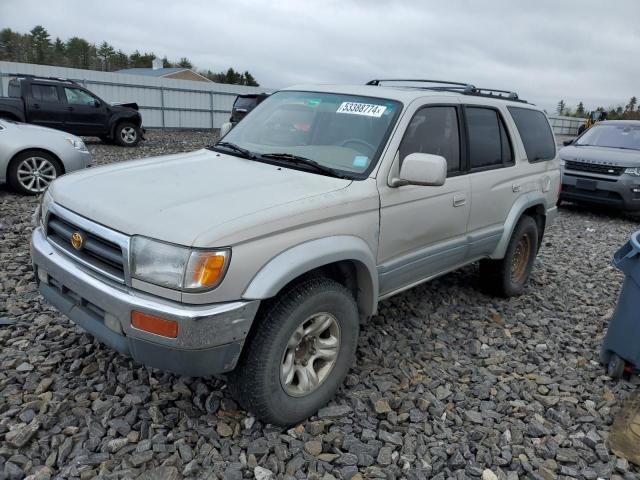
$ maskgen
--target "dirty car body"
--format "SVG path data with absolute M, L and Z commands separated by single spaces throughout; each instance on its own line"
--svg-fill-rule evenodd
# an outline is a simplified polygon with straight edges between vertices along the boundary
M 355 350 L 357 327 L 339 317 L 367 318 L 376 312 L 378 301 L 481 258 L 496 263 L 512 253 L 512 237 L 522 229 L 522 218 L 530 218 L 529 253 L 534 256 L 545 226 L 553 221 L 560 179 L 558 160 L 546 116 L 533 106 L 447 92 L 372 86 L 320 86 L 289 89 L 273 94 L 215 146 L 194 152 L 107 166 L 55 181 L 43 199 L 39 227 L 33 232 L 32 253 L 40 291 L 56 307 L 104 343 L 144 364 L 187 375 L 206 375 L 232 372 L 233 389 L 246 399 L 249 356 L 262 348 L 257 339 L 271 337 L 279 346 L 281 331 L 258 332 L 277 315 L 281 299 L 301 292 L 299 299 L 280 308 L 304 308 L 317 299 L 319 312 L 293 312 L 303 318 L 290 332 L 302 332 L 297 349 L 264 357 L 276 358 L 267 389 L 283 387 L 272 395 L 290 410 L 278 413 L 264 405 L 257 414 L 275 423 L 286 424 L 308 415 L 337 388 Z M 527 153 L 514 118 L 515 107 L 521 115 L 541 115 L 548 147 L 545 154 Z M 450 143 L 419 140 L 425 127 L 449 136 Z M 316 377 L 302 366 L 318 361 Z M 74 233 L 83 239 L 79 249 L 72 243 Z M 306 335 L 319 322 L 317 339 Z M 478 156 L 469 156 L 467 135 Z M 482 139 L 493 135 L 500 148 Z M 323 295 L 313 295 L 314 288 L 325 289 Z M 159 330 L 147 329 L 146 320 Z M 337 302 L 343 310 L 331 310 Z

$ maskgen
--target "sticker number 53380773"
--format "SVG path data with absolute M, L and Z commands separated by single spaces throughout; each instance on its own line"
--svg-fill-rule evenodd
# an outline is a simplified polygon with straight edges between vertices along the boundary
M 371 104 L 352 102 L 343 102 L 339 107 L 335 113 L 340 113 L 361 115 L 379 118 L 385 111 L 387 107 L 385 106 Z

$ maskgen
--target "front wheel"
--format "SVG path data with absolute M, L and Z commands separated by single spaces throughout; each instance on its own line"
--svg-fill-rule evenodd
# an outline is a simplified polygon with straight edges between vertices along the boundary
M 42 151 L 26 151 L 17 155 L 11 160 L 8 170 L 8 183 L 17 191 L 26 195 L 36 195 L 44 192 L 51 182 L 64 173 L 63 168 L 59 161 L 50 154 Z
M 229 388 L 237 401 L 263 421 L 281 426 L 293 425 L 309 417 L 330 400 L 343 381 L 354 360 L 359 329 L 359 318 L 356 304 L 350 292 L 338 282 L 322 277 L 312 277 L 290 287 L 276 298 L 256 321 L 256 326 L 245 344 L 241 358 L 236 368 L 228 377 Z
M 528 280 L 538 251 L 538 226 L 532 217 L 524 215 L 519 221 L 513 232 L 503 259 L 497 260 L 482 260 L 480 264 L 481 276 L 488 290 L 495 295 L 506 297 L 521 295 Z
M 121 146 L 126 147 L 132 147 L 137 145 L 141 139 L 140 135 L 140 131 L 138 127 L 134 124 L 129 122 L 122 122 L 116 126 L 114 134 L 114 138 L 116 143 Z

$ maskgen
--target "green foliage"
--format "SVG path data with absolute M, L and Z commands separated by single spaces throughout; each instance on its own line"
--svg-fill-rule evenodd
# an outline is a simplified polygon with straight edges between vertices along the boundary
M 640 120 L 640 109 L 636 107 L 638 103 L 637 98 L 638 97 L 632 96 L 629 101 L 624 107 L 621 105 L 605 107 L 599 106 L 594 109 L 596 111 L 606 112 L 607 116 L 607 120 Z M 574 113 L 572 113 L 571 108 L 567 107 L 563 100 L 559 100 L 557 113 L 563 115 L 584 118 L 588 117 L 589 113 L 585 108 L 583 102 L 579 102 Z M 562 113 L 559 111 L 562 105 Z
M 57 37 L 52 43 L 49 33 L 43 26 L 37 25 L 29 33 L 23 34 L 7 28 L 0 30 L 0 60 L 5 61 L 59 66 L 93 70 L 110 71 L 115 71 L 127 68 L 150 68 L 156 56 L 153 52 L 146 52 L 142 53 L 137 49 L 129 55 L 121 50 L 116 51 L 114 47 L 105 41 L 98 46 L 80 37 L 73 37 L 65 41 Z M 218 83 L 228 83 L 252 86 L 260 86 L 253 76 L 247 70 L 243 73 L 236 72 L 232 67 L 225 72 L 215 73 L 210 72 L 197 72 Z M 194 69 L 192 62 L 186 57 L 182 57 L 179 61 L 174 63 L 163 57 L 163 67 L 177 67 Z

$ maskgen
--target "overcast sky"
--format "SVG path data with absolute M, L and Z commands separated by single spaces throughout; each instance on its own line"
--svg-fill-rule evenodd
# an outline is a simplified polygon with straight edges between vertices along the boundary
M 389 77 L 434 78 L 469 82 L 479 86 L 515 90 L 524 98 L 553 111 L 560 98 L 573 108 L 581 100 L 587 108 L 625 104 L 632 95 L 640 95 L 640 0 L 538 0 L 534 1 L 502 0 L 394 1 L 361 0 L 252 2 L 247 0 L 218 1 L 116 0 L 103 1 L 71 0 L 0 0 L 0 28 L 8 27 L 25 33 L 38 23 L 45 26 L 53 38 L 58 36 L 64 39 L 76 35 L 96 43 L 105 40 L 128 53 L 136 49 L 175 59 L 186 55 L 199 69 L 225 70 L 229 67 L 250 71 L 263 86 L 276 88 L 301 83 L 362 83 L 372 78 Z

